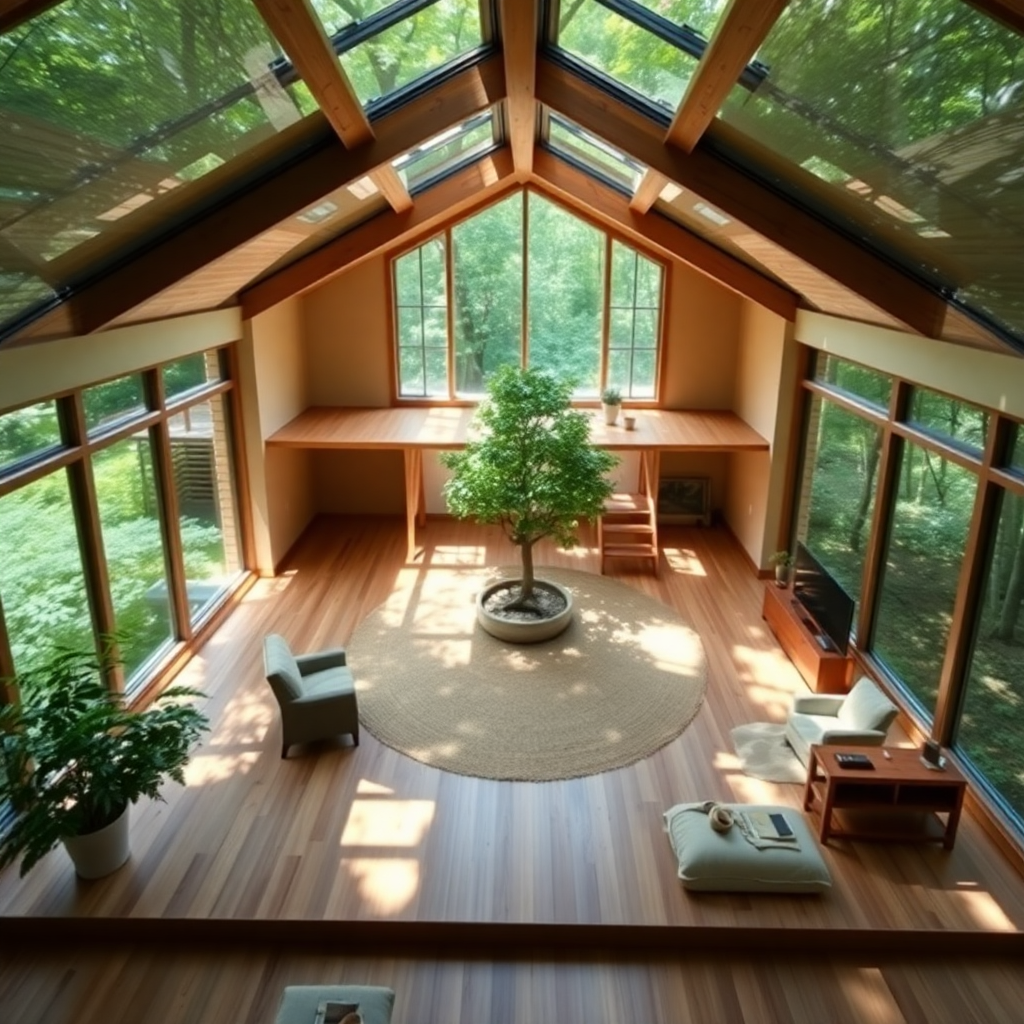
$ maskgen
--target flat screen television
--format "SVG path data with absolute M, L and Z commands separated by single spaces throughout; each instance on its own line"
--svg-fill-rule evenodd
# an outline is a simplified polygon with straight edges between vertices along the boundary
M 854 611 L 854 601 L 834 578 L 817 560 L 802 543 L 797 542 L 796 549 L 793 588 L 795 598 L 805 608 L 822 634 L 834 649 L 844 656 L 847 652 Z

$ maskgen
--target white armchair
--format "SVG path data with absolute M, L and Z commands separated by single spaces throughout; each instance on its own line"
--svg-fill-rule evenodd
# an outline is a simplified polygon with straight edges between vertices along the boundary
M 898 709 L 869 677 L 863 676 L 847 695 L 815 695 L 795 698 L 785 733 L 786 740 L 803 763 L 807 765 L 811 746 L 817 744 L 838 744 L 854 746 L 881 746 L 885 741 L 887 731 L 898 713 Z

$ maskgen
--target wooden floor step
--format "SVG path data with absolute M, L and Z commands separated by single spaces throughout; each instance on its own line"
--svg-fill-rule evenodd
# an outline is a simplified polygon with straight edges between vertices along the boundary
M 624 543 L 620 544 L 605 545 L 601 553 L 603 557 L 626 557 L 649 558 L 657 558 L 657 552 L 653 545 L 638 543 L 634 544 Z
M 654 532 L 653 526 L 648 522 L 636 522 L 632 523 L 618 522 L 605 522 L 602 527 L 604 534 L 628 534 L 652 536 Z
M 627 513 L 636 513 L 649 514 L 651 510 L 651 503 L 649 498 L 644 494 L 621 493 L 614 493 L 606 500 L 604 508 L 605 515 Z

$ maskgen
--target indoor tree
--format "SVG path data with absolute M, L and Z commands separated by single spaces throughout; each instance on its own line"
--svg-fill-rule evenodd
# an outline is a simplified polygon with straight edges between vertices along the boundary
M 590 444 L 588 415 L 571 408 L 573 383 L 542 371 L 505 365 L 488 381 L 488 397 L 476 414 L 481 436 L 467 442 L 465 450 L 442 454 L 442 463 L 453 472 L 444 489 L 449 509 L 459 518 L 473 518 L 482 523 L 498 523 L 521 553 L 522 577 L 518 593 L 504 608 L 535 608 L 533 548 L 543 538 L 552 537 L 566 549 L 577 544 L 577 528 L 582 519 L 596 520 L 613 488 L 606 475 L 618 462 L 617 457 Z

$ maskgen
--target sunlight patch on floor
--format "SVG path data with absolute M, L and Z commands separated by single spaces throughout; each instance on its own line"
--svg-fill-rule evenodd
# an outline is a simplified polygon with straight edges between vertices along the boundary
M 486 546 L 480 545 L 464 545 L 452 546 L 440 545 L 432 548 L 424 567 L 461 566 L 472 567 L 483 566 L 487 561 Z
M 668 547 L 663 547 L 662 550 L 668 565 L 673 572 L 693 576 L 706 577 L 707 573 L 700 560 L 692 549 Z
M 435 802 L 431 800 L 402 800 L 361 797 L 353 801 L 340 841 L 341 846 L 409 847 L 418 846 L 423 840 L 433 820 L 435 812 Z
M 360 795 L 365 795 L 369 794 L 378 795 L 394 795 L 394 790 L 388 786 L 366 779 L 360 779 L 357 785 L 356 793 Z
M 358 859 L 344 859 L 343 866 L 356 882 L 360 898 L 366 911 L 375 916 L 393 916 L 405 909 L 415 898 L 420 882 L 420 863 L 412 859 Z
M 186 785 L 196 786 L 228 780 L 247 773 L 263 753 L 258 750 L 244 752 L 237 754 L 220 754 L 205 751 L 201 748 L 192 754 L 191 760 L 185 769 Z
M 976 923 L 979 928 L 992 931 L 1007 932 L 1017 932 L 1017 928 L 1004 912 L 990 893 L 979 889 L 959 888 L 951 895 L 963 908 L 967 916 Z

